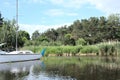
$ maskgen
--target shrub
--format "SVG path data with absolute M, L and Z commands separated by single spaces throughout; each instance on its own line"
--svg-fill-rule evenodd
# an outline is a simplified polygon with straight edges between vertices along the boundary
M 90 45 L 92 46 L 88 45 L 90 46 L 83 46 L 83 48 L 79 51 L 82 53 L 98 53 L 99 52 L 99 48 L 96 46 Z
M 83 38 L 79 38 L 76 42 L 77 45 L 85 45 L 86 43 L 86 42 Z
M 114 55 L 116 54 L 117 48 L 116 44 L 103 43 L 98 45 L 100 50 L 100 54 L 103 56 Z

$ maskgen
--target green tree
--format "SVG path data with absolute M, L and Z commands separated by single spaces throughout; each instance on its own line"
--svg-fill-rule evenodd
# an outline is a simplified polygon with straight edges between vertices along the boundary
M 76 42 L 77 45 L 85 45 L 86 43 L 86 42 L 83 38 L 79 38 Z
M 39 31 L 37 29 L 32 35 L 32 40 L 33 40 L 37 39 L 40 35 Z
M 76 45 L 75 42 L 74 37 L 73 39 L 71 34 L 66 34 L 64 40 L 64 45 Z
M 0 27 L 2 27 L 3 23 L 3 19 L 1 15 L 1 12 L 0 15 Z
M 81 38 L 81 31 L 83 30 L 83 26 L 81 24 L 79 20 L 77 20 L 73 23 L 72 27 L 73 25 L 73 29 L 72 34 L 75 40 L 77 40 L 80 36 Z
M 20 30 L 19 32 L 18 30 L 18 47 L 23 47 L 24 43 L 29 40 L 30 40 L 30 36 L 28 32 Z

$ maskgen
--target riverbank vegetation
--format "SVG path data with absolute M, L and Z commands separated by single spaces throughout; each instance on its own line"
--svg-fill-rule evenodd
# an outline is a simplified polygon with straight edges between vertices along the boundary
M 88 56 L 86 55 L 97 56 L 114 56 L 112 57 L 117 56 L 119 56 L 120 50 L 120 42 L 104 42 L 106 43 L 101 43 L 93 45 L 89 45 L 81 46 L 83 45 L 71 46 L 27 46 L 20 49 L 24 50 L 28 49 L 26 50 L 31 50 L 35 52 L 35 53 L 39 53 L 43 48 L 46 48 L 46 51 L 45 56 L 86 56 L 84 55 Z
M 118 14 L 113 14 L 107 17 L 102 16 L 100 17 L 91 17 L 87 19 L 83 19 L 74 21 L 71 25 L 64 25 L 57 29 L 50 29 L 42 33 L 39 33 L 39 31 L 35 31 L 32 35 L 30 40 L 30 36 L 28 32 L 19 30 L 19 28 L 14 25 L 16 25 L 16 21 L 14 20 L 8 20 L 1 18 L 0 21 L 1 19 L 3 23 L 0 27 L 0 43 L 6 43 L 6 46 L 3 48 L 7 47 L 8 48 L 4 50 L 9 50 L 13 49 L 14 51 L 16 44 L 16 30 L 18 33 L 18 38 L 17 36 L 18 43 L 18 47 L 20 48 L 30 46 L 30 48 L 33 48 L 32 51 L 36 52 L 40 51 L 38 49 L 45 46 L 47 47 L 47 53 L 55 53 L 59 55 L 63 55 L 63 53 L 72 53 L 72 55 L 76 55 L 76 53 L 97 53 L 99 54 L 101 50 L 101 55 L 103 53 L 107 53 L 110 51 L 116 53 L 116 47 L 111 46 L 100 45 L 100 46 L 95 44 L 98 44 L 108 42 L 113 42 L 111 41 L 119 42 L 120 40 L 120 18 Z M 111 51 L 106 49 L 110 47 Z M 104 47 L 105 51 L 102 50 Z M 100 50 L 98 50 L 99 48 Z M 111 54 L 110 52 L 109 54 Z M 36 48 L 37 47 L 39 48 Z M 57 50 L 54 50 L 55 49 Z

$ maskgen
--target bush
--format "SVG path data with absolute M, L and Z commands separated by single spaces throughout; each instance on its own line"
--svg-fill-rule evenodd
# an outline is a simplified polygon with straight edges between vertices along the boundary
M 79 51 L 82 53 L 98 53 L 99 52 L 99 48 L 96 46 L 90 45 L 92 46 L 83 46 L 83 48 Z
M 76 42 L 77 45 L 85 45 L 86 43 L 86 42 L 83 38 L 79 38 Z
M 102 43 L 98 45 L 100 50 L 100 54 L 103 56 L 114 55 L 116 55 L 117 51 L 117 47 L 116 44 L 103 43 Z

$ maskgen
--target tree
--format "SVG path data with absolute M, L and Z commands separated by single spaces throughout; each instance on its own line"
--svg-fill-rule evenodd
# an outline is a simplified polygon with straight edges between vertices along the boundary
M 19 32 L 18 30 L 18 47 L 23 47 L 24 43 L 29 40 L 30 40 L 30 36 L 28 32 L 20 30 Z
M 47 35 L 47 38 L 51 41 L 56 41 L 58 36 L 58 32 L 54 29 L 49 29 L 45 34 L 46 37 Z
M 65 25 L 66 26 L 62 26 L 62 27 L 57 29 L 58 35 L 57 39 L 59 40 L 57 41 L 62 41 L 60 42 L 64 43 L 64 38 L 65 34 L 69 33 L 67 31 L 67 26 Z
M 72 27 L 73 26 L 72 34 L 75 40 L 77 40 L 80 36 L 81 38 L 81 31 L 83 30 L 83 26 L 81 24 L 79 20 L 77 20 L 73 23 Z
M 103 15 L 102 18 L 101 16 L 98 23 L 100 27 L 101 26 L 102 27 L 103 25 L 104 27 L 106 23 L 106 19 Z
M 37 39 L 40 35 L 39 31 L 37 29 L 32 35 L 32 40 L 33 40 Z
M 16 45 L 16 30 L 19 28 L 16 27 L 16 22 L 13 18 L 13 20 L 3 20 L 3 24 L 4 23 L 2 27 L 0 27 L 0 43 L 6 43 L 6 49 L 8 50 L 15 49 Z M 29 34 L 25 31 L 20 31 L 18 30 L 18 34 L 17 38 L 18 42 L 17 43 L 18 43 L 18 47 L 22 47 L 24 44 L 26 40 L 30 40 L 30 38 Z
M 111 15 L 107 18 L 103 16 L 99 17 L 101 18 L 95 17 L 91 17 L 88 19 L 77 20 L 73 22 L 74 23 L 69 26 L 62 26 L 59 28 L 55 30 L 56 29 L 50 29 L 44 33 L 42 33 L 44 36 L 45 37 L 50 41 L 48 42 L 55 42 L 59 41 L 63 44 L 67 45 L 71 45 L 72 41 L 72 38 L 74 43 L 74 39 L 76 43 L 78 39 L 79 41 L 79 38 L 83 38 L 86 42 L 86 43 L 93 44 L 100 43 L 98 42 L 104 41 L 108 41 L 109 39 L 114 40 L 120 40 L 120 17 L 117 15 Z M 70 37 L 66 37 L 66 35 L 67 35 L 69 34 L 72 36 Z M 71 39 L 71 43 L 70 41 Z
M 70 34 L 66 34 L 64 40 L 64 45 L 77 45 L 75 43 L 75 39 L 71 37 L 73 36 Z
M 3 18 L 1 16 L 1 12 L 0 15 L 0 27 L 2 27 L 3 23 Z
M 108 39 L 113 40 L 114 40 L 120 35 L 118 35 L 120 32 L 120 24 L 119 26 L 120 22 L 120 18 L 118 14 L 111 14 L 108 18 L 107 25 L 108 35 L 109 35 Z
M 76 42 L 77 45 L 85 45 L 86 43 L 86 42 L 83 38 L 79 38 Z

